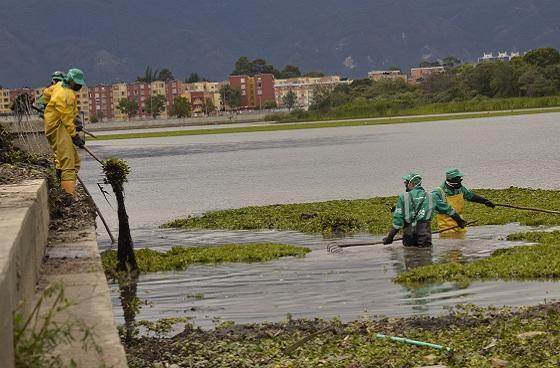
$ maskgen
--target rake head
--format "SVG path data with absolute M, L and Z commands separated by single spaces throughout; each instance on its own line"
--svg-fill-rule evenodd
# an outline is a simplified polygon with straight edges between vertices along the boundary
M 338 254 L 343 252 L 343 248 L 339 246 L 340 245 L 336 242 L 332 242 L 327 245 L 327 252 L 330 253 L 334 254 Z

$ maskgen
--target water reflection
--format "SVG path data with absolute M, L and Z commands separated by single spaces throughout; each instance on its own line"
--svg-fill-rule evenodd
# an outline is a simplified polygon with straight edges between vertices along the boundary
M 403 247 L 404 259 L 404 266 L 405 271 L 409 271 L 421 266 L 424 266 L 432 264 L 432 253 L 433 255 L 432 247 Z
M 125 338 L 129 343 L 133 336 L 135 319 L 140 307 L 140 301 L 137 297 L 138 274 L 131 274 L 133 275 L 119 277 L 118 281 L 119 293 L 119 297 L 123 312 L 125 331 Z

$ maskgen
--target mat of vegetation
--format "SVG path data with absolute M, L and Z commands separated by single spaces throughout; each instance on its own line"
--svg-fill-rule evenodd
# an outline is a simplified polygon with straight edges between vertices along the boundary
M 416 283 L 455 281 L 464 282 L 475 279 L 481 279 L 524 280 L 529 279 L 548 280 L 560 278 L 560 231 L 552 232 L 529 232 L 512 234 L 508 236 L 508 240 L 521 240 L 540 243 L 538 245 L 518 246 L 494 251 L 489 258 L 463 264 L 459 263 L 443 263 L 420 267 L 396 276 L 394 281 L 405 284 Z
M 508 308 L 479 308 L 471 306 L 458 307 L 448 315 L 439 317 L 417 317 L 405 319 L 385 319 L 377 320 L 365 319 L 349 323 L 320 320 L 290 320 L 280 323 L 269 323 L 254 325 L 234 325 L 225 323 L 210 331 L 195 329 L 188 325 L 183 332 L 171 338 L 161 336 L 132 338 L 125 344 L 130 368 L 168 367 L 174 364 L 180 367 L 347 367 L 387 367 L 396 368 L 428 366 L 438 364 L 456 368 L 506 367 L 558 367 L 560 360 L 557 350 L 560 343 L 560 303 L 553 303 L 513 310 Z M 450 352 L 415 346 L 375 337 L 379 333 L 430 342 L 452 348 Z M 286 348 L 305 337 L 318 333 L 291 353 L 285 353 Z
M 303 257 L 312 250 L 308 248 L 281 244 L 260 243 L 258 244 L 228 244 L 220 246 L 204 247 L 174 247 L 170 250 L 166 252 L 162 252 L 146 248 L 135 250 L 136 257 L 140 272 L 150 272 L 182 270 L 193 264 L 214 264 L 226 262 L 264 262 L 287 256 Z M 114 249 L 102 252 L 101 256 L 104 269 L 107 275 L 111 277 L 117 277 L 117 253 Z
M 163 225 L 169 228 L 200 229 L 257 230 L 262 229 L 293 230 L 308 233 L 339 233 L 368 232 L 374 234 L 384 234 L 391 226 L 391 208 L 395 203 L 397 197 L 376 197 L 369 199 L 327 201 L 323 202 L 279 205 L 258 206 L 204 213 L 202 216 L 179 219 Z M 503 224 L 517 222 L 527 225 L 552 225 L 560 223 L 560 215 L 524 211 L 498 207 L 494 209 L 478 204 L 468 203 L 464 216 L 468 220 L 478 220 L 478 225 Z M 560 191 L 546 190 L 511 187 L 507 189 L 477 190 L 475 191 L 497 203 L 536 207 L 554 210 L 560 209 Z

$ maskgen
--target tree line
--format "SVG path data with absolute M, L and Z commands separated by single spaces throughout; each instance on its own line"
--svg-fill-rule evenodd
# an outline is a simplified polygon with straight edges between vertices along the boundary
M 405 108 L 422 104 L 459 102 L 497 98 L 554 96 L 560 94 L 560 53 L 555 48 L 541 48 L 530 51 L 522 56 L 512 58 L 510 62 L 485 62 L 478 64 L 463 64 L 455 58 L 449 60 L 447 72 L 435 74 L 418 84 L 409 84 L 404 81 L 386 80 L 375 81 L 368 79 L 354 80 L 351 84 L 338 86 L 332 90 L 316 89 L 310 110 L 322 111 L 335 110 L 340 108 L 351 109 L 352 104 L 362 105 L 367 104 L 383 103 L 401 106 Z
M 321 77 L 325 75 L 322 72 L 314 71 L 302 74 L 298 66 L 288 64 L 281 70 L 277 69 L 274 65 L 270 64 L 263 58 L 257 58 L 252 61 L 251 62 L 247 56 L 241 56 L 235 63 L 234 68 L 230 75 L 244 75 L 253 76 L 257 74 L 273 74 L 276 79 L 284 79 L 302 77 Z

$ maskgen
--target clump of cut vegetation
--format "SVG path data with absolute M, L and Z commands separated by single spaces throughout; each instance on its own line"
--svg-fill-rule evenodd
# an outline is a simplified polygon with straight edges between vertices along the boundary
M 119 272 L 132 276 L 139 271 L 133 248 L 133 243 L 130 230 L 129 222 L 124 200 L 124 183 L 128 181 L 128 176 L 130 172 L 130 168 L 125 161 L 113 158 L 102 161 L 102 168 L 105 175 L 105 183 L 110 184 L 116 197 L 118 209 L 117 210 L 119 225 L 117 260 L 116 268 Z
M 560 278 L 560 231 L 551 232 L 529 232 L 512 234 L 508 236 L 508 240 L 522 240 L 540 243 L 536 245 L 518 246 L 494 251 L 489 258 L 463 264 L 459 263 L 445 263 L 423 266 L 401 274 L 394 278 L 395 282 L 406 284 L 413 283 L 439 282 L 454 281 L 463 282 L 476 279 L 477 280 L 499 279 L 504 280 L 548 280 Z
M 248 230 L 273 229 L 278 230 L 292 230 L 307 233 L 321 233 L 326 234 L 364 232 L 375 234 L 383 234 L 391 227 L 391 207 L 396 201 L 396 197 L 376 197 L 371 199 L 341 200 L 312 203 L 243 207 L 245 208 L 208 212 L 201 216 L 179 219 L 163 225 L 163 228 Z M 539 213 L 499 207 L 492 209 L 479 204 L 467 203 L 464 218 L 468 220 L 478 220 L 478 225 L 496 225 L 517 222 L 529 226 L 546 225 L 560 224 L 560 216 L 555 214 Z M 560 209 L 560 191 L 512 187 L 507 189 L 476 190 L 476 192 L 490 199 L 494 202 L 556 210 Z
M 311 251 L 309 248 L 299 247 L 289 245 L 277 244 L 264 243 L 260 244 L 229 244 L 221 246 L 209 247 L 174 247 L 170 250 L 166 252 L 162 252 L 146 248 L 135 250 L 136 257 L 138 262 L 139 272 L 145 272 L 176 271 L 186 269 L 189 265 L 196 264 L 215 264 L 227 262 L 264 262 L 288 256 L 302 257 Z M 117 266 L 117 252 L 113 250 L 108 250 L 101 254 L 105 272 L 109 277 L 114 278 L 118 277 Z

